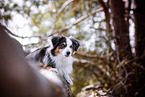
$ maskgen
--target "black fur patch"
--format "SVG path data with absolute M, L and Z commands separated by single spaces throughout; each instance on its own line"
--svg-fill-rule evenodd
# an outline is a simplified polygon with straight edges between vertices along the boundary
M 44 64 L 44 68 L 45 66 L 50 66 L 50 67 L 55 68 L 56 67 L 56 65 L 54 61 L 53 62 L 49 54 L 46 57 L 47 57 L 47 60 L 45 60 L 45 61 L 49 62 L 47 64 Z M 43 61 L 44 61 L 44 60 Z M 43 63 L 44 63 L 44 62 Z
M 39 53 L 36 55 L 36 60 L 38 61 L 39 59 L 41 63 L 44 56 L 45 56 L 46 50 L 48 47 L 43 47 L 45 48 L 41 48 Z
M 63 36 L 56 36 L 58 37 L 53 37 L 52 40 L 51 40 L 53 45 L 53 49 L 51 50 L 51 54 L 54 56 L 56 56 L 55 51 L 58 46 L 60 46 L 61 43 L 65 42 L 66 44 L 66 38 Z
M 45 48 L 40 48 L 38 49 L 26 56 L 26 59 L 29 60 L 42 62 L 43 57 L 45 56 L 46 50 L 48 47 L 43 47 Z
M 71 38 L 70 40 L 72 41 L 73 45 L 73 50 L 76 51 L 77 51 L 77 50 L 80 45 L 79 41 L 75 39 Z
M 44 64 L 44 68 L 46 66 L 52 66 L 50 67 L 55 68 L 56 65 L 54 61 L 53 62 L 49 54 L 50 53 L 45 52 L 47 51 L 47 48 L 50 48 L 48 46 L 43 48 L 38 49 L 35 51 L 29 54 L 26 58 L 28 60 L 39 62 Z M 46 58 L 46 60 L 43 59 Z

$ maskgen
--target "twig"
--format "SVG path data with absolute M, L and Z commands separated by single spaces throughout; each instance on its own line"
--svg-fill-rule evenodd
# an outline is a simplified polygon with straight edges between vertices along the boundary
M 87 64 L 96 65 L 96 63 L 94 63 L 94 62 L 82 59 L 76 59 L 75 57 L 74 61 L 80 63 Z
M 145 70 L 144 66 L 143 66 L 139 64 L 136 63 L 132 64 L 140 68 L 145 71 Z
M 130 75 L 134 74 L 135 73 L 131 72 L 129 73 L 125 76 L 126 77 L 121 80 L 120 81 L 120 82 L 116 84 L 109 89 L 109 91 L 110 89 L 113 93 L 114 91 L 117 87 L 117 86 L 121 85 L 124 86 L 125 85 L 127 80 Z M 127 91 L 126 90 L 126 92 L 127 92 Z
M 65 2 L 60 9 L 59 9 L 57 14 L 53 25 L 50 33 L 51 35 L 53 33 L 57 22 L 61 14 L 66 7 L 67 6 L 74 0 L 69 0 Z
M 139 96 L 137 95 L 144 89 L 145 85 L 145 83 L 135 94 L 135 96 Z
M 95 67 L 98 72 L 100 72 L 100 74 L 102 74 L 106 75 L 107 78 L 111 81 L 110 77 L 108 75 L 105 71 L 106 70 L 104 70 L 100 67 L 94 62 L 88 60 L 82 59 L 78 59 L 76 58 L 73 60 L 79 64 L 81 63 L 82 64 L 88 64 L 92 66 L 96 66 Z M 95 74 L 95 73 L 94 72 L 94 74 Z
M 48 37 L 55 35 L 53 33 L 48 36 L 37 35 L 28 37 L 29 36 L 21 36 L 17 35 L 12 32 L 5 26 L 1 24 L 0 25 L 0 26 L 4 28 L 6 31 L 6 32 L 15 37 L 22 38 L 22 39 L 27 38 L 37 38 L 44 39 L 48 39 Z
M 76 25 L 90 16 L 96 14 L 98 12 L 102 11 L 104 9 L 102 7 L 86 15 L 81 17 L 78 19 L 73 23 L 61 29 L 55 30 L 54 33 L 56 32 L 60 32 L 65 31 L 72 27 L 74 25 Z
M 94 58 L 104 59 L 112 55 L 112 53 L 111 53 L 108 55 L 106 55 L 102 57 L 98 55 L 94 55 L 88 54 L 78 53 L 77 51 L 77 55 L 79 55 L 83 57 Z
M 20 38 L 28 38 L 37 37 L 41 38 L 43 36 L 33 36 L 29 37 L 25 36 L 20 36 L 13 33 L 5 26 L 1 24 L 0 23 L 1 27 L 3 27 L 7 32 L 8 33 L 13 36 Z

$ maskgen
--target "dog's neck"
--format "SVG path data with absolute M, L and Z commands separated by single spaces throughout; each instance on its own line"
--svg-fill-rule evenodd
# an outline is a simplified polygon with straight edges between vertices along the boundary
M 73 70 L 73 65 L 72 67 L 73 61 L 73 57 L 72 56 L 66 57 L 63 56 L 59 54 L 60 55 L 54 56 L 51 57 L 54 62 L 55 62 L 56 66 L 55 66 L 59 73 L 63 76 L 65 74 L 71 74 Z

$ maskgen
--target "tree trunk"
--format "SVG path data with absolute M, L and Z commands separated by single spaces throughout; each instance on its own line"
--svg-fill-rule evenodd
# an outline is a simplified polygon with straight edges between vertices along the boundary
M 113 28 L 114 26 L 113 30 L 115 34 L 116 43 L 116 47 L 117 53 L 119 57 L 120 61 L 124 60 L 131 61 L 129 60 L 133 59 L 130 43 L 128 25 L 127 20 L 126 22 L 127 18 L 125 21 L 126 16 L 125 18 L 125 8 L 124 4 L 125 5 L 123 1 L 121 0 L 110 0 L 111 16 L 112 16 L 113 24 Z M 136 90 L 132 87 L 134 87 L 132 84 L 132 77 L 127 77 L 127 81 L 125 82 L 123 86 L 125 88 L 119 88 L 119 85 L 116 89 L 116 93 L 121 94 L 119 95 L 128 96 L 126 97 L 133 95 L 134 95 L 134 90 Z M 119 74 L 123 77 L 122 79 L 126 77 L 129 73 L 130 72 L 132 72 L 132 67 L 131 63 L 127 63 L 129 64 L 125 65 L 125 69 L 121 69 L 121 73 Z
M 145 0 L 135 0 L 136 4 L 136 8 L 134 12 L 135 20 L 135 33 L 136 47 L 136 55 L 139 59 L 138 62 L 140 62 L 145 68 Z
M 131 47 L 129 41 L 130 43 L 129 34 L 128 27 L 126 23 L 124 13 L 125 15 L 124 2 L 123 4 L 122 0 L 110 0 L 111 15 L 112 15 L 114 29 L 115 33 L 114 31 L 115 35 L 116 43 L 117 52 L 121 60 L 124 59 L 131 59 L 132 57 Z
M 135 24 L 135 42 L 136 48 L 135 46 L 136 51 L 137 63 L 142 66 L 145 67 L 145 0 L 135 0 L 136 5 L 136 9 L 134 10 Z M 138 91 L 136 92 L 136 96 L 139 97 L 145 97 L 144 93 L 145 89 L 145 72 L 144 70 L 139 68 L 137 74 L 139 75 L 136 77 L 139 81 L 139 83 L 137 87 L 138 87 Z

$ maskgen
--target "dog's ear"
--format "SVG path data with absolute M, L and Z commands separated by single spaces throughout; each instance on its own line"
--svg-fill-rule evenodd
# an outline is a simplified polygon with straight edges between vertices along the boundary
M 56 56 L 55 51 L 59 44 L 61 40 L 65 38 L 64 36 L 56 36 L 51 39 L 51 40 L 53 47 L 51 51 L 52 55 L 55 56 Z
M 56 47 L 63 38 L 66 38 L 63 36 L 56 36 L 51 39 L 51 40 L 53 47 Z
M 56 36 L 52 38 L 51 41 L 53 46 L 55 46 L 58 42 L 60 37 L 58 36 Z
M 73 45 L 74 52 L 75 51 L 77 51 L 78 47 L 79 49 L 80 44 L 78 40 L 71 38 L 70 40 L 72 41 Z

